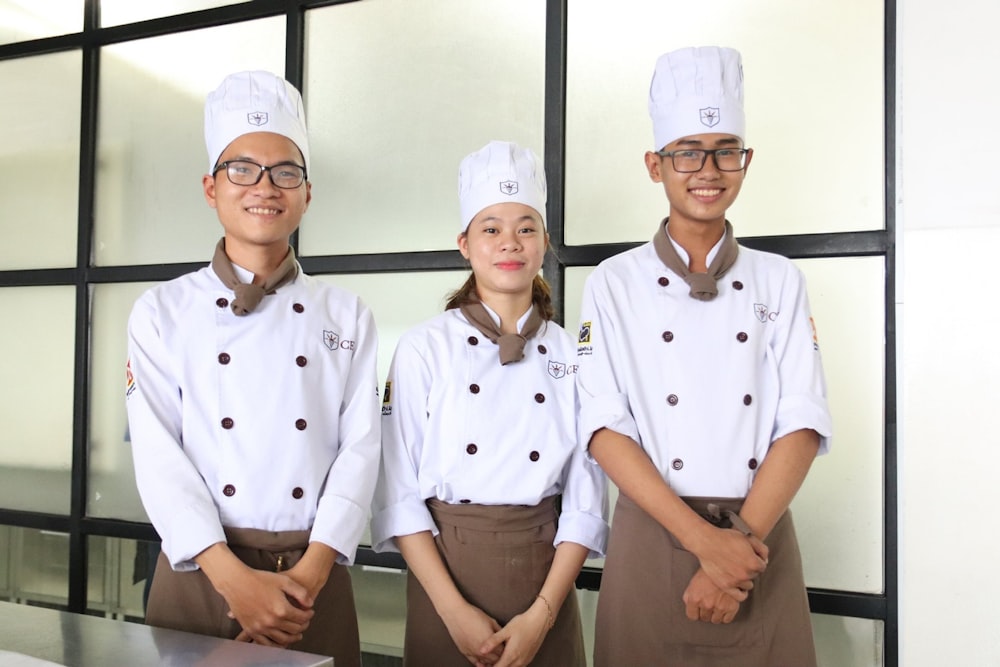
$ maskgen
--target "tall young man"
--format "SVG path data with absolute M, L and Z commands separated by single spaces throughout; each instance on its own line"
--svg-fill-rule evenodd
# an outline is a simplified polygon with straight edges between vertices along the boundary
M 656 64 L 649 102 L 656 148 L 644 155 L 649 177 L 663 187 L 670 209 L 650 243 L 602 262 L 586 283 L 578 348 L 582 441 L 621 491 L 614 516 L 597 615 L 595 666 L 810 667 L 815 657 L 799 552 L 788 507 L 817 454 L 828 450 L 831 427 L 821 362 L 802 275 L 787 258 L 739 247 L 725 214 L 741 190 L 753 153 L 745 144 L 742 58 L 733 48 L 686 48 L 663 55 Z

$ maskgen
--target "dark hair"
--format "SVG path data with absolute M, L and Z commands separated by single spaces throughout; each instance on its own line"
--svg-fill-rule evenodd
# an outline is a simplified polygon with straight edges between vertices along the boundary
M 547 321 L 554 317 L 555 311 L 551 295 L 551 288 L 545 279 L 540 275 L 535 275 L 532 282 L 532 304 L 539 306 L 541 316 Z M 472 272 L 461 287 L 448 295 L 448 299 L 445 310 L 459 308 L 462 304 L 480 300 L 477 292 L 475 274 Z

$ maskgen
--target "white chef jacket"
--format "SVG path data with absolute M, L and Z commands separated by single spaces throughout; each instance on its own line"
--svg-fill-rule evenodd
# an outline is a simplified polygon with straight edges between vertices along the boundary
M 608 533 L 606 478 L 595 462 L 588 461 L 577 441 L 574 340 L 558 325 L 549 321 L 526 343 L 524 360 L 500 366 L 498 347 L 471 325 L 458 309 L 451 309 L 406 332 L 399 341 L 391 366 L 383 404 L 383 455 L 373 508 L 372 540 L 375 551 L 397 551 L 392 537 L 427 531 L 439 533 L 424 501 L 433 497 L 448 503 L 534 506 L 549 495 L 563 494 L 555 545 L 567 540 L 587 547 L 595 558 L 604 553 Z M 528 317 L 527 312 L 518 323 L 519 331 Z M 487 308 L 496 323 L 500 319 Z
M 585 283 L 578 346 L 581 443 L 588 443 L 594 432 L 604 427 L 634 439 L 644 449 L 668 484 L 679 496 L 745 497 L 773 441 L 799 429 L 813 429 L 821 436 L 819 454 L 829 450 L 831 429 L 824 376 L 803 275 L 786 257 L 741 247 L 735 264 L 718 282 L 718 296 L 709 302 L 693 299 L 683 278 L 665 267 L 651 242 L 601 262 Z M 687 254 L 675 243 L 682 260 Z
M 378 468 L 379 436 L 377 369 L 377 336 L 371 311 L 353 294 L 303 274 L 265 298 L 251 314 L 237 317 L 228 306 L 234 295 L 209 267 L 149 289 L 134 305 L 129 321 L 127 406 L 138 490 L 151 521 L 163 540 L 162 549 L 176 571 L 196 570 L 193 557 L 214 543 L 225 541 L 223 526 L 274 531 L 311 530 L 310 541 L 319 541 L 338 551 L 340 563 L 352 564 L 367 518 Z M 253 274 L 234 266 L 241 280 L 249 282 Z

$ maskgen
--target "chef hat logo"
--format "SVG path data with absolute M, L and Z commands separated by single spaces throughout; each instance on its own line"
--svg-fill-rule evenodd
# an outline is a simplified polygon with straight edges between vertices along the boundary
M 303 102 L 299 91 L 283 78 L 269 72 L 259 71 L 246 71 L 228 75 L 216 90 L 207 95 L 205 110 L 205 138 L 209 161 L 209 172 L 214 168 L 225 149 L 237 138 L 248 133 L 264 131 L 282 135 L 294 142 L 302 154 L 307 172 L 310 164 L 309 149 Z
M 655 149 L 659 149 L 680 138 L 710 131 L 735 135 L 743 140 L 745 136 L 743 73 L 740 53 L 732 48 L 711 46 L 683 48 L 664 54 L 657 60 L 649 91 L 649 112 L 653 125 Z
M 462 232 L 466 231 L 470 222 L 481 211 L 491 205 L 508 202 L 521 203 L 533 208 L 540 215 L 544 225 L 547 188 L 543 164 L 535 153 L 512 142 L 492 141 L 487 145 L 465 157 L 460 164 L 458 184 L 461 222 L 460 227 Z
M 700 115 L 702 124 L 710 128 L 719 124 L 719 109 L 714 107 L 707 108 L 700 109 Z

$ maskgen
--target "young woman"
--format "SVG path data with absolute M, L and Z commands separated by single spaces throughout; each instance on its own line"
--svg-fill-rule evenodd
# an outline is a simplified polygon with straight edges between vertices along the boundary
M 586 459 L 576 435 L 575 343 L 555 322 L 548 285 L 538 274 L 549 242 L 544 223 L 546 185 L 542 167 L 535 154 L 512 143 L 494 141 L 462 160 L 459 177 L 461 220 L 458 247 L 473 269 L 469 279 L 449 299 L 445 312 L 405 333 L 399 341 L 386 384 L 383 408 L 383 457 L 375 501 L 371 535 L 376 550 L 400 550 L 409 567 L 404 664 L 412 667 L 462 665 L 578 667 L 586 664 L 574 582 L 586 557 L 603 553 L 607 532 L 606 481 L 598 466 Z

